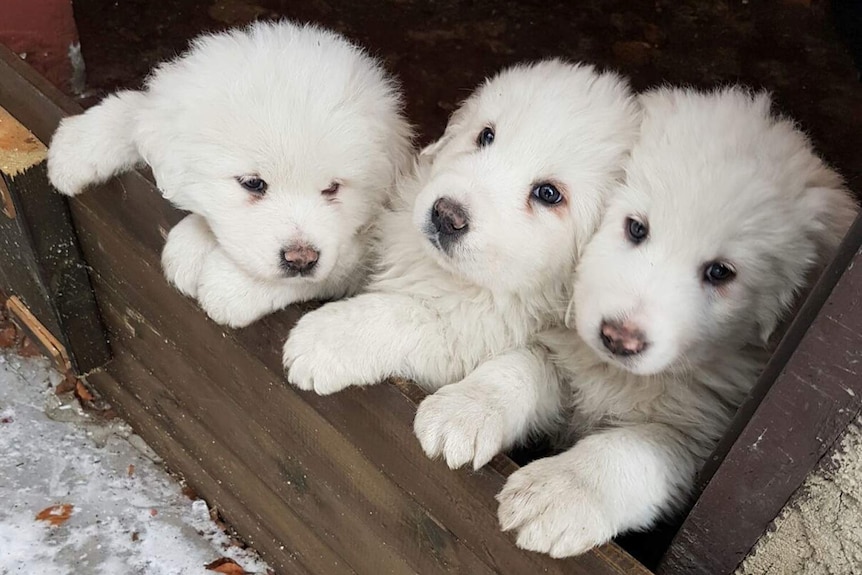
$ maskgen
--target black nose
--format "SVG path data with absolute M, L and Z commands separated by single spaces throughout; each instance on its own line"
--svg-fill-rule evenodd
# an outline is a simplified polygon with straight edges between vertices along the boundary
M 296 244 L 287 247 L 281 251 L 281 264 L 289 276 L 304 275 L 308 275 L 316 265 L 320 255 L 318 250 L 307 244 Z
M 639 354 L 647 347 L 647 343 L 645 335 L 636 325 L 628 321 L 623 322 L 606 320 L 601 323 L 600 336 L 605 347 L 612 353 L 619 356 L 630 356 Z
M 432 207 L 431 212 L 431 222 L 437 232 L 442 236 L 447 236 L 453 239 L 465 233 L 468 229 L 469 217 L 467 212 L 463 205 L 449 198 L 444 197 L 437 200 Z

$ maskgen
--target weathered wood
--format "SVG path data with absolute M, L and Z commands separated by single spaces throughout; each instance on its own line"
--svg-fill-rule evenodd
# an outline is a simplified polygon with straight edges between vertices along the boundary
M 125 381 L 134 382 L 133 386 L 118 383 L 112 374 L 107 371 L 99 371 L 87 376 L 87 380 L 115 406 L 118 411 L 165 461 L 172 469 L 183 470 L 184 479 L 200 494 L 204 494 L 210 506 L 216 507 L 225 519 L 240 533 L 247 543 L 265 551 L 266 559 L 282 573 L 308 573 L 317 570 L 335 574 L 356 573 L 325 552 L 320 555 L 300 556 L 284 544 L 293 537 L 301 538 L 309 535 L 301 529 L 294 533 L 274 535 L 270 525 L 251 509 L 247 502 L 240 499 L 226 486 L 221 478 L 227 471 L 217 457 L 212 461 L 213 475 L 206 471 L 200 463 L 199 455 L 190 453 L 170 428 L 161 421 L 162 417 L 157 409 L 142 402 L 142 396 L 135 391 L 136 387 L 146 390 L 157 388 L 160 384 L 147 369 L 131 356 L 120 356 L 110 363 L 110 371 Z
M 61 346 L 70 365 L 60 364 L 61 369 L 71 368 L 77 373 L 84 373 L 104 364 L 110 356 L 85 264 L 81 256 L 65 199 L 54 191 L 47 179 L 45 158 L 47 150 L 42 142 L 0 106 L 0 188 L 3 204 L 0 219 L 0 289 L 19 298 L 26 308 Z M 32 331 L 42 329 L 34 324 L 25 326 Z
M 835 259 L 814 289 L 771 360 L 761 384 L 768 385 L 770 377 L 779 376 L 764 394 L 757 393 L 737 417 L 738 435 L 676 536 L 659 569 L 659 573 L 671 575 L 678 573 L 718 575 L 732 572 L 753 546 L 787 501 L 847 427 L 862 411 L 862 238 L 862 218 L 858 218 L 848 234 Z
M 213 442 L 221 460 L 238 460 L 248 474 L 260 478 L 268 488 L 257 487 L 253 493 L 266 499 L 266 513 L 293 516 L 310 532 L 329 532 L 329 546 L 350 565 L 361 565 L 374 572 L 449 572 L 490 573 L 489 569 L 444 529 L 436 526 L 433 519 L 418 505 L 343 441 L 338 445 L 328 445 L 299 426 L 293 418 L 279 417 L 278 403 L 271 414 L 263 414 L 248 397 L 251 390 L 241 381 L 214 383 L 140 315 L 131 311 L 120 295 L 97 281 L 97 287 L 118 357 L 133 356 L 152 365 L 151 370 L 160 383 L 159 392 L 153 399 L 173 428 L 186 430 L 184 444 L 193 450 L 200 442 L 208 450 Z M 415 533 L 411 539 L 393 540 L 391 529 Z M 238 494 L 255 481 L 244 480 L 231 490 Z M 200 465 L 208 468 L 210 457 L 200 457 Z M 194 412 L 188 413 L 183 406 L 196 405 Z M 233 472 L 233 482 L 243 475 L 239 472 Z M 159 363 L 153 364 L 151 357 L 159 357 Z

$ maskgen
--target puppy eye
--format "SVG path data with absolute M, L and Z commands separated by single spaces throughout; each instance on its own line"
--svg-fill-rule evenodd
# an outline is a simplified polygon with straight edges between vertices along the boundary
M 238 183 L 246 190 L 256 195 L 264 195 L 268 187 L 267 182 L 256 176 L 241 176 L 237 178 Z
M 537 185 L 531 190 L 531 197 L 547 205 L 554 205 L 558 204 L 562 201 L 563 197 L 561 193 L 553 184 L 545 182 Z
M 648 226 L 644 223 L 632 217 L 628 217 L 625 222 L 625 230 L 627 238 L 636 245 L 641 243 L 647 238 L 649 231 Z
M 730 265 L 723 262 L 717 261 L 706 264 L 704 271 L 704 280 L 708 283 L 714 286 L 729 282 L 731 280 L 735 277 L 736 273 Z
M 321 191 L 322 195 L 327 197 L 331 197 L 336 195 L 340 188 L 341 182 L 333 181 L 328 188 Z
M 486 147 L 492 144 L 495 138 L 495 132 L 493 128 L 489 126 L 484 128 L 479 134 L 476 141 L 478 147 L 481 148 Z

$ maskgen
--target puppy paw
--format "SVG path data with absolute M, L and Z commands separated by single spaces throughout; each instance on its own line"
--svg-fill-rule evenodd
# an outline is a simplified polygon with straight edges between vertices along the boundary
M 497 401 L 479 390 L 473 389 L 465 382 L 444 387 L 420 403 L 414 422 L 414 432 L 427 455 L 432 458 L 442 456 L 450 468 L 455 469 L 472 461 L 474 469 L 479 469 L 504 448 L 506 425 L 503 411 Z
M 196 298 L 201 274 L 208 257 L 217 246 L 216 240 L 203 217 L 195 214 L 191 214 L 178 223 L 169 233 L 162 254 L 162 265 L 165 276 L 176 289 L 185 295 Z
M 264 294 L 265 290 L 259 288 L 256 284 L 256 280 L 238 268 L 220 249 L 216 248 L 205 258 L 197 287 L 197 299 L 199 304 L 211 319 L 220 324 L 235 328 L 239 328 L 247 326 L 272 310 Z
M 578 555 L 607 542 L 617 533 L 610 523 L 598 497 L 588 486 L 589 482 L 580 480 L 580 473 L 568 467 L 562 468 L 557 462 L 557 456 L 536 461 L 512 474 L 497 497 L 499 503 L 498 516 L 503 531 L 515 530 L 517 534 L 517 546 L 523 549 L 545 553 L 557 558 Z
M 335 302 L 327 305 L 304 316 L 292 330 L 283 350 L 283 363 L 287 376 L 288 382 L 305 391 L 313 391 L 321 395 L 327 395 L 340 391 L 349 386 L 373 382 L 365 380 L 362 376 L 362 354 L 356 354 L 357 344 L 351 332 L 351 324 L 340 311 L 338 303 L 343 302 Z
M 81 116 L 74 116 L 63 120 L 53 137 L 48 152 L 48 160 L 47 169 L 49 179 L 54 188 L 65 195 L 74 196 L 82 192 L 86 186 L 103 178 L 98 164 L 93 161 L 86 148 L 82 146 L 81 141 L 88 120 Z

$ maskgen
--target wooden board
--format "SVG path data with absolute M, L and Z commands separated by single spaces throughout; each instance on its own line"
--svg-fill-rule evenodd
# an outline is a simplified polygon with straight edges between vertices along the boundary
M 225 516 L 277 567 L 287 573 L 517 573 L 600 574 L 648 573 L 614 544 L 565 562 L 516 549 L 512 536 L 499 531 L 494 497 L 506 478 L 496 469 L 452 472 L 441 462 L 428 461 L 411 432 L 417 390 L 408 384 L 377 386 L 325 398 L 298 391 L 284 383 L 280 360 L 281 347 L 292 325 L 307 306 L 292 308 L 240 331 L 226 330 L 207 319 L 194 302 L 179 295 L 163 279 L 158 259 L 167 229 L 182 216 L 165 204 L 147 178 L 134 172 L 71 202 L 72 214 L 87 261 L 92 266 L 97 297 L 109 329 L 114 357 L 105 374 L 96 374 L 90 379 L 175 468 L 186 475 L 205 496 L 218 503 Z M 38 82 L 21 62 L 0 51 L 0 103 L 16 113 L 39 137 L 48 137 L 65 110 L 76 109 Z M 501 457 L 499 469 L 512 470 L 515 466 Z
M 849 425 L 862 413 L 862 248 L 862 218 L 858 218 L 845 240 L 835 260 L 814 289 L 774 355 L 762 380 L 769 384 L 770 375 L 776 383 L 756 392 L 740 412 L 726 442 L 731 446 L 681 528 L 658 570 L 661 574 L 685 573 L 715 575 L 733 572 L 789 499 Z
M 110 356 L 85 264 L 80 252 L 65 199 L 54 191 L 46 177 L 46 146 L 8 111 L 0 106 L 0 242 L 0 290 L 17 298 L 16 309 L 23 311 L 15 317 L 31 333 L 48 332 L 59 346 L 64 361 L 57 363 L 62 370 L 71 369 L 80 375 L 104 364 Z M 55 356 L 50 346 L 45 350 L 51 356 Z

